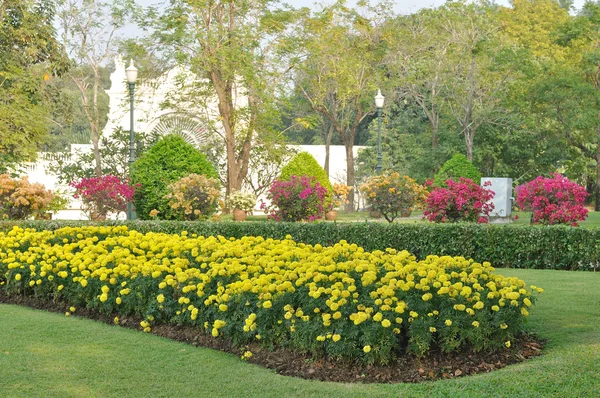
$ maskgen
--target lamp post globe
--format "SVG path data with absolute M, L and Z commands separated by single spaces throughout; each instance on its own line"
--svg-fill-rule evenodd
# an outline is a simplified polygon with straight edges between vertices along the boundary
M 137 68 L 133 64 L 133 60 L 130 60 L 130 64 L 125 71 L 128 84 L 129 88 L 130 100 L 130 129 L 129 150 L 130 154 L 129 159 L 129 176 L 131 179 L 131 173 L 133 164 L 135 160 L 135 147 L 134 124 L 134 93 L 138 72 Z M 127 203 L 127 219 L 130 220 L 134 219 L 133 205 L 131 201 Z
M 382 168 L 382 162 L 381 139 L 381 126 L 382 110 L 384 103 L 385 97 L 381 93 L 380 89 L 378 89 L 378 93 L 375 97 L 375 103 L 377 108 L 378 116 L 378 136 L 377 159 L 377 174 L 381 174 Z

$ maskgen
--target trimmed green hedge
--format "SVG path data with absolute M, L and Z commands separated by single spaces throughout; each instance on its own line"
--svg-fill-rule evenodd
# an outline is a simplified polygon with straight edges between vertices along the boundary
M 313 244 L 331 245 L 341 240 L 356 244 L 369 251 L 390 249 L 407 249 L 420 260 L 430 254 L 460 256 L 473 259 L 479 262 L 488 261 L 497 267 L 573 270 L 591 270 L 600 269 L 600 229 L 587 229 L 562 226 L 508 226 L 468 224 L 388 224 L 374 222 L 368 223 L 309 223 L 255 222 L 219 222 L 133 221 L 108 221 L 100 223 L 107 225 L 127 225 L 140 232 L 156 232 L 177 233 L 184 231 L 201 235 L 222 235 L 226 237 L 263 236 L 268 238 L 281 239 L 289 234 L 297 241 Z M 81 221 L 0 221 L 0 230 L 7 231 L 14 225 L 29 228 L 54 230 L 61 227 L 86 225 L 91 222 Z

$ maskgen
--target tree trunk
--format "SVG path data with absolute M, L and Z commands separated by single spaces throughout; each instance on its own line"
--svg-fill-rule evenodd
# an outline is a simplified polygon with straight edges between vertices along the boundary
M 435 118 L 433 123 L 432 121 L 432 148 L 435 152 L 437 150 L 439 141 L 439 115 L 435 113 Z
M 354 211 L 354 200 L 355 188 L 354 190 L 355 178 L 354 162 L 353 151 L 353 140 L 349 138 L 345 144 L 346 154 L 347 183 L 348 186 L 353 188 L 350 193 L 347 198 L 348 202 L 345 207 L 346 211 L 350 212 Z
M 324 167 L 326 173 L 329 178 L 330 174 L 330 147 L 333 136 L 335 130 L 333 125 L 330 125 L 329 129 L 326 136 L 326 143 L 325 147 L 326 151 Z
M 473 159 L 473 133 L 475 133 L 469 130 L 471 129 L 467 129 L 465 132 L 466 155 L 467 158 L 471 163 Z

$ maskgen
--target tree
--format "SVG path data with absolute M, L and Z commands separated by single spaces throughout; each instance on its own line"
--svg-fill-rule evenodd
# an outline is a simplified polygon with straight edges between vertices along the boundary
M 93 148 L 95 171 L 97 177 L 102 176 L 102 163 L 100 151 L 100 136 L 104 124 L 101 110 L 102 96 L 106 96 L 103 83 L 103 67 L 112 60 L 115 54 L 116 36 L 117 31 L 126 24 L 129 10 L 133 9 L 133 2 L 129 0 L 108 1 L 98 0 L 58 0 L 59 8 L 58 15 L 63 44 L 67 51 L 75 67 L 70 70 L 69 77 L 79 90 L 83 108 L 91 133 L 91 140 Z
M 6 170 L 7 165 L 35 157 L 36 152 L 47 138 L 50 119 L 48 107 L 44 100 L 46 85 L 53 75 L 59 75 L 67 69 L 68 65 L 64 52 L 55 37 L 55 30 L 52 24 L 55 12 L 53 1 L 48 0 L 4 0 L 0 5 L 0 169 Z
M 285 57 L 287 47 L 294 44 L 289 40 L 297 13 L 293 10 L 281 8 L 278 0 L 261 0 L 249 2 L 242 0 L 173 0 L 157 20 L 155 34 L 162 46 L 166 45 L 170 56 L 179 63 L 187 63 L 194 75 L 198 78 L 196 84 L 176 99 L 175 103 L 200 105 L 206 108 L 212 98 L 217 97 L 220 128 L 216 129 L 224 143 L 227 166 L 226 187 L 228 192 L 240 189 L 248 172 L 251 150 L 256 141 L 255 134 L 261 134 L 261 141 L 267 141 L 267 134 L 274 131 L 274 101 L 277 96 L 277 90 L 290 67 Z M 157 10 L 151 10 L 151 14 L 158 14 Z
M 355 10 L 347 8 L 344 1 L 338 1 L 334 5 L 324 8 L 313 17 L 306 20 L 305 29 L 302 33 L 303 55 L 304 60 L 295 71 L 295 84 L 309 102 L 313 110 L 325 117 L 344 145 L 346 153 L 346 185 L 355 187 L 355 162 L 353 150 L 359 127 L 366 118 L 374 113 L 373 97 L 382 81 L 381 70 L 381 53 L 383 49 L 380 26 L 385 13 L 390 11 L 382 8 L 377 9 L 366 8 L 373 13 L 368 19 Z M 350 211 L 354 208 L 354 198 L 351 194 L 346 209 Z
M 486 124 L 500 124 L 508 111 L 502 105 L 502 99 L 507 93 L 516 73 L 517 58 L 510 47 L 503 47 L 497 39 L 497 23 L 494 9 L 482 6 L 459 2 L 449 3 L 442 7 L 441 19 L 450 36 L 450 51 L 452 55 L 450 74 L 451 78 L 445 86 L 444 95 L 449 112 L 457 122 L 465 141 L 467 159 L 473 161 L 474 138 L 479 128 Z

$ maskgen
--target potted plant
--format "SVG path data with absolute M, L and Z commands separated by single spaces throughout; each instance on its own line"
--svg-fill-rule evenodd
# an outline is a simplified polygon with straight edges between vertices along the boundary
M 247 192 L 237 191 L 233 191 L 229 196 L 227 200 L 227 206 L 233 210 L 233 215 L 234 221 L 243 221 L 247 218 L 247 213 L 252 211 L 256 203 L 256 198 L 254 194 Z

